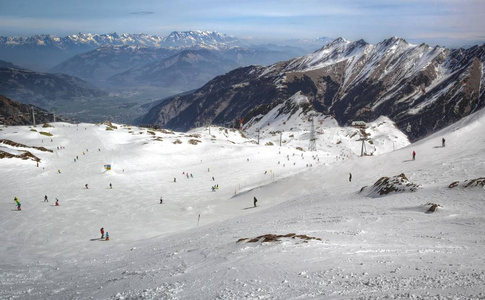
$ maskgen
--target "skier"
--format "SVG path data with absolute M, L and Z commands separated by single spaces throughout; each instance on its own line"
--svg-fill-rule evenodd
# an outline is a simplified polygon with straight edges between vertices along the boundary
M 163 204 L 163 199 L 164 198 L 160 197 L 160 204 Z
M 106 232 L 106 239 L 104 240 L 108 241 L 109 239 L 109 234 L 110 233 Z
M 109 187 L 110 185 L 110 189 L 112 189 L 112 184 L 110 182 Z
M 85 184 L 85 188 L 88 189 L 88 184 Z
M 256 197 L 255 196 L 253 200 L 254 206 L 255 207 L 257 207 L 257 201 L 258 201 Z
M 412 154 L 412 159 L 415 160 L 416 153 L 414 150 Z
M 212 177 L 212 180 L 215 181 L 215 179 L 216 178 Z
M 104 237 L 104 228 L 101 228 L 100 231 L 101 235 L 101 239 L 105 238 Z
M 349 181 L 350 183 L 352 179 L 352 175 L 350 172 L 349 174 Z
M 215 186 L 211 186 L 213 187 L 211 188 L 214 193 L 215 191 Z
M 44 200 L 44 202 L 48 202 L 48 197 L 49 196 L 45 195 Z
M 58 168 L 58 173 L 61 174 L 60 168 L 59 170 Z
M 17 210 L 21 211 L 21 206 L 20 202 L 17 201 Z
M 56 198 L 55 206 L 59 206 L 59 202 L 57 201 L 60 201 Z
M 445 147 L 445 140 L 446 139 L 442 138 L 442 147 Z
M 176 177 L 174 177 L 174 182 L 176 182 Z

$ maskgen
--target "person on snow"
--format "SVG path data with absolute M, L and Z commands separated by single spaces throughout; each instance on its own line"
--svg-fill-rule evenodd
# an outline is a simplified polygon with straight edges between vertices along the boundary
M 215 191 L 215 186 L 211 186 L 213 187 L 211 188 L 214 193 Z
M 110 182 L 109 186 L 111 190 L 112 188 L 112 184 Z
M 442 147 L 445 147 L 445 140 L 446 139 L 442 138 Z
M 88 189 L 88 184 L 85 184 L 85 188 Z
M 48 197 L 49 196 L 45 195 L 44 200 L 44 202 L 48 202 Z
M 253 200 L 254 206 L 255 207 L 257 207 L 257 201 L 258 201 L 256 197 L 255 196 Z
M 21 206 L 20 202 L 17 201 L 17 210 L 21 211 Z
M 56 198 L 55 206 L 59 206 L 59 200 Z
M 59 170 L 58 168 L 58 173 L 61 174 L 60 168 Z
M 414 150 L 412 154 L 412 159 L 415 160 L 416 153 Z
M 174 177 L 174 184 L 176 181 L 176 177 Z
M 353 174 L 349 173 L 349 182 L 353 181 L 352 180 L 352 175 Z
M 163 204 L 163 199 L 164 198 L 160 197 L 160 204 Z
M 109 234 L 110 233 L 106 232 L 106 239 L 104 240 L 108 241 L 109 239 Z
M 104 228 L 101 228 L 100 231 L 101 235 L 101 239 L 105 238 L 104 237 Z

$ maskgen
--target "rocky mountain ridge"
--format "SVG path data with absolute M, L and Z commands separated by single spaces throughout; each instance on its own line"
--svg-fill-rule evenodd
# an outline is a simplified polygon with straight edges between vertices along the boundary
M 299 92 L 307 98 L 315 111 L 333 115 L 341 125 L 357 120 L 371 121 L 384 114 L 395 121 L 401 130 L 406 131 L 411 140 L 415 140 L 446 126 L 485 106 L 483 87 L 484 82 L 483 67 L 485 60 L 485 45 L 453 50 L 437 46 L 431 47 L 425 44 L 413 45 L 398 37 L 392 37 L 374 45 L 361 40 L 353 42 L 340 38 L 311 54 L 265 67 L 252 66 L 238 69 L 213 79 L 201 88 L 188 95 L 174 97 L 155 107 L 138 121 L 145 124 L 150 123 L 177 130 L 187 130 L 197 124 L 209 123 L 230 126 L 242 118 L 248 122 L 254 118 L 261 118 L 274 107 Z
M 37 72 L 21 68 L 9 63 L 0 64 L 0 94 L 24 103 L 34 104 L 40 106 L 47 107 L 51 103 L 57 101 L 66 101 L 70 100 L 105 96 L 108 94 L 85 81 L 73 76 L 62 74 L 52 74 Z
M 54 114 L 43 109 L 35 106 L 20 103 L 16 101 L 10 99 L 0 94 L 0 124 L 7 125 L 29 125 L 33 124 L 32 110 L 34 113 L 36 124 L 40 124 L 54 121 Z M 59 121 L 65 120 L 57 116 L 56 120 Z
M 0 59 L 6 60 L 20 65 L 38 70 L 45 71 L 67 59 L 75 55 L 105 46 L 137 46 L 159 48 L 184 47 L 202 44 L 220 47 L 227 45 L 236 46 L 241 44 L 237 39 L 214 31 L 198 31 L 173 32 L 166 37 L 144 34 L 119 34 L 115 33 L 101 34 L 82 33 L 61 37 L 50 35 L 37 35 L 24 37 L 12 36 L 14 37 L 0 36 Z

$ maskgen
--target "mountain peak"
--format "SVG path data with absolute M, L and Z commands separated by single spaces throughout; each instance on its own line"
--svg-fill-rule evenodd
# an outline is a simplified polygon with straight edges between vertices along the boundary
M 340 44 L 348 43 L 351 42 L 342 37 L 339 37 L 329 44 L 329 45 L 333 45 Z
M 163 40 L 164 45 L 169 47 L 186 46 L 191 46 L 200 44 L 217 45 L 224 45 L 228 44 L 235 45 L 241 44 L 236 38 L 214 31 L 190 30 L 192 31 L 174 31 L 167 36 Z
M 406 45 L 410 45 L 409 44 L 405 39 L 395 36 L 392 37 L 387 39 L 380 43 L 387 45 L 395 44 L 399 44 L 401 43 Z

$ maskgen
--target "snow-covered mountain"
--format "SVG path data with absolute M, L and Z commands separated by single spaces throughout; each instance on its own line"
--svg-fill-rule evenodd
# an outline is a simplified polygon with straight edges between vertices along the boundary
M 237 39 L 217 32 L 209 31 L 186 31 L 184 32 L 172 32 L 169 36 L 163 37 L 153 35 L 141 34 L 119 34 L 115 33 L 103 34 L 89 34 L 82 33 L 61 37 L 50 35 L 39 35 L 23 37 L 14 36 L 10 37 L 4 36 L 0 37 L 0 59 L 10 61 L 23 66 L 45 71 L 67 59 L 75 55 L 105 46 L 135 46 L 161 48 L 180 47 L 192 46 L 199 44 L 218 47 L 239 45 L 241 43 Z
M 485 156 L 483 133 L 485 111 L 480 111 L 464 118 L 452 126 L 411 145 L 385 116 L 367 127 L 376 150 L 372 156 L 360 157 L 360 129 L 334 126 L 338 123 L 327 115 L 319 129 L 316 151 L 307 152 L 310 125 L 287 111 L 304 112 L 308 100 L 300 92 L 259 121 L 271 123 L 260 132 L 260 143 L 250 131 L 244 137 L 238 131 L 215 126 L 198 128 L 186 133 L 111 124 L 81 124 L 53 123 L 47 128 L 20 126 L 0 127 L 0 150 L 15 157 L 0 159 L 0 189 L 3 194 L 0 235 L 0 298 L 11 299 L 331 299 L 481 299 L 485 293 L 485 265 L 483 261 L 485 225 L 483 193 Z M 369 194 L 374 183 L 398 178 L 418 187 L 415 192 L 399 186 L 389 187 L 390 193 L 376 198 Z M 28 152 L 40 159 L 38 168 L 35 161 L 15 158 Z M 110 234 L 110 240 L 100 239 L 101 227 Z M 279 126 L 293 127 L 280 138 Z M 17 212 L 14 196 L 20 201 L 22 210 Z M 292 115 L 291 120 L 278 118 L 280 114 Z M 417 152 L 416 160 L 411 159 L 412 150 Z M 433 206 L 434 212 L 425 213 Z
M 412 139 L 417 139 L 444 127 L 485 106 L 484 91 L 481 87 L 484 83 L 483 66 L 485 59 L 485 45 L 455 50 L 438 47 L 430 47 L 426 44 L 412 45 L 400 38 L 392 37 L 373 46 L 362 40 L 354 42 L 339 38 L 316 52 L 302 57 L 264 67 L 251 67 L 241 68 L 213 80 L 192 94 L 174 98 L 155 107 L 140 121 L 144 124 L 156 124 L 178 130 L 186 130 L 201 121 L 228 126 L 243 117 L 246 121 L 257 115 L 263 115 L 297 93 L 305 94 L 316 111 L 334 115 L 341 125 L 357 120 L 370 121 L 382 115 L 390 116 L 402 130 L 406 130 Z M 224 107 L 214 112 L 212 108 L 217 102 L 217 107 Z M 197 106 L 197 116 L 184 110 L 193 111 Z
M 223 34 L 213 31 L 206 31 L 197 30 L 193 31 L 175 31 L 170 34 L 162 39 L 161 47 L 183 47 L 201 45 L 212 46 L 217 47 L 221 47 L 242 46 L 243 45 L 237 38 Z

